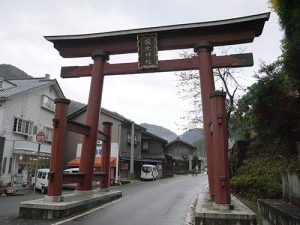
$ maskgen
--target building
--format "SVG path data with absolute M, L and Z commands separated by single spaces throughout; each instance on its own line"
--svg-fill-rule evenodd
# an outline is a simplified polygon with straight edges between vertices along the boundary
M 132 121 L 115 112 L 113 112 L 103 108 L 101 108 L 99 125 L 98 129 L 103 130 L 102 122 L 112 122 L 112 135 L 111 140 L 112 146 L 116 147 L 119 157 L 119 163 L 117 163 L 120 174 L 118 174 L 122 177 L 128 177 L 130 165 L 131 138 Z M 72 159 L 76 158 L 76 153 L 78 145 L 83 143 L 83 136 L 79 134 L 68 131 L 66 135 L 65 142 L 65 149 L 66 149 L 64 157 L 65 165 Z M 146 129 L 134 123 L 134 161 L 137 162 L 141 160 L 141 131 Z M 87 107 L 85 105 L 84 107 L 76 111 L 68 116 L 68 120 L 72 120 L 77 122 L 84 123 L 85 121 Z M 135 165 L 135 174 L 138 174 L 138 169 Z
M 182 140 L 178 137 L 176 139 L 168 143 L 165 147 L 165 151 L 164 151 L 166 155 L 173 158 L 174 162 L 174 172 L 175 174 L 179 174 L 186 173 L 192 170 L 192 160 L 194 153 L 196 149 L 194 146 Z
M 44 78 L 9 79 L 0 79 L 0 162 L 1 174 L 0 178 L 2 182 L 7 183 L 12 181 L 26 184 L 34 172 L 38 160 L 39 162 L 39 168 L 49 167 L 49 161 L 51 149 L 52 133 L 52 120 L 54 116 L 54 112 L 55 108 L 54 99 L 65 97 L 56 80 L 51 80 L 48 74 Z M 38 143 L 36 141 L 36 135 L 38 131 L 44 131 L 46 138 L 45 144 L 41 144 L 39 161 L 37 158 Z
M 172 176 L 173 174 L 172 163 L 172 159 L 170 162 L 170 159 L 165 156 L 164 151 L 165 146 L 168 142 L 168 141 L 149 132 L 147 130 L 143 130 L 142 133 L 142 161 L 141 159 L 142 164 L 149 164 L 156 165 L 158 170 L 158 176 L 159 178 L 165 176 Z

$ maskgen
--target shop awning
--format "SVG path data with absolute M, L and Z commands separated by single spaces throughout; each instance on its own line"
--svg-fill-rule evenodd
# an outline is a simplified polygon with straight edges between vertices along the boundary
M 80 157 L 77 157 L 67 163 L 68 166 L 75 166 L 79 167 L 80 163 Z M 101 167 L 101 157 L 95 157 L 95 162 L 94 167 Z M 111 157 L 110 160 L 110 167 L 116 167 L 116 157 Z

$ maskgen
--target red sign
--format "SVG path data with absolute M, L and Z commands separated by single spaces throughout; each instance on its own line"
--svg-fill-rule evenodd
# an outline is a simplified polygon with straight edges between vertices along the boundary
M 44 132 L 40 131 L 39 131 L 36 136 L 36 141 L 41 144 L 45 142 L 45 136 Z

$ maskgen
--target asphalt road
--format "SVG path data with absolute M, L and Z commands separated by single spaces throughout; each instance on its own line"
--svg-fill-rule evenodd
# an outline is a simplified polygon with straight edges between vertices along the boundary
M 123 197 L 115 202 L 78 217 L 72 218 L 68 220 L 50 221 L 42 220 L 18 220 L 16 206 L 18 209 L 19 202 L 23 201 L 26 196 L 18 197 L 10 197 L 5 198 L 6 203 L 2 202 L 3 198 L 0 198 L 0 224 L 47 224 L 64 224 L 69 225 L 82 224 L 91 225 L 95 224 L 100 225 L 167 225 L 183 225 L 188 224 L 191 205 L 195 200 L 198 193 L 207 187 L 207 174 L 201 174 L 197 176 L 187 175 L 147 182 L 133 182 L 132 184 L 111 188 L 123 191 Z M 14 210 L 4 212 L 6 208 L 3 203 L 9 208 L 14 208 Z M 9 198 L 15 198 L 8 202 Z M 18 198 L 22 201 L 17 201 Z

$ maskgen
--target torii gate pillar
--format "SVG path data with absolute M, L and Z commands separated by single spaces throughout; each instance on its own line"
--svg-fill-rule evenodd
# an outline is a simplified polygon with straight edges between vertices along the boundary
M 105 52 L 100 50 L 93 53 L 92 58 L 94 61 L 94 66 L 93 64 L 91 83 L 87 109 L 86 122 L 85 124 L 91 127 L 89 136 L 84 136 L 81 155 L 80 162 L 80 166 L 79 171 L 86 173 L 82 182 L 77 184 L 77 191 L 90 191 L 92 187 L 93 172 L 95 156 L 95 151 L 96 147 L 98 126 L 102 92 L 103 88 L 104 77 L 103 70 L 105 61 L 108 60 L 108 56 Z
M 228 152 L 228 143 L 226 111 L 225 106 L 226 93 L 221 91 L 210 92 L 211 107 L 212 117 L 212 122 L 210 126 L 212 132 L 213 154 L 214 188 L 214 202 L 217 204 L 227 205 L 230 207 L 231 202 L 230 191 L 229 173 Z
M 212 63 L 211 54 L 213 47 L 210 42 L 206 41 L 200 41 L 195 46 L 194 50 L 198 55 L 198 61 L 200 76 L 200 81 L 201 91 L 203 119 L 204 133 L 206 150 L 207 158 L 208 174 L 209 188 L 209 192 L 212 199 L 214 198 L 214 183 L 213 179 L 214 177 L 213 158 L 212 137 L 209 125 L 211 121 L 211 112 L 210 93 L 214 91 L 215 89 Z

